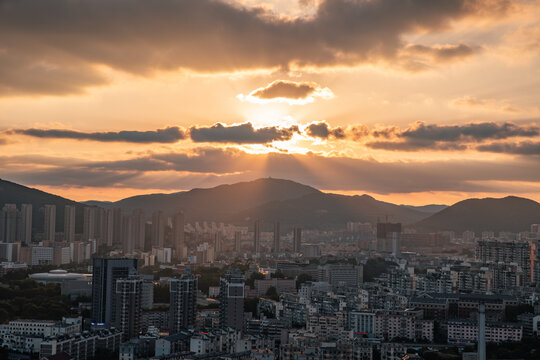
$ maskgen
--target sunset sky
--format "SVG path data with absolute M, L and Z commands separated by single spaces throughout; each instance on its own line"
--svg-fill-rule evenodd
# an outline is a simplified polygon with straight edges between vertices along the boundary
M 269 177 L 290 179 L 331 192 L 371 195 L 380 200 L 408 204 L 453 203 L 469 197 L 519 195 L 540 201 L 540 1 L 529 0 L 221 0 L 0 0 L 0 177 L 76 200 L 115 200 L 136 194 L 177 191 Z

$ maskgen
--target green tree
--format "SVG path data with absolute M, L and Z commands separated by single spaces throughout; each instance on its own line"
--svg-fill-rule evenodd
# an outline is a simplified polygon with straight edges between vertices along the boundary
M 246 312 L 250 312 L 254 314 L 256 314 L 257 310 L 257 307 L 259 300 L 258 298 L 245 298 L 244 301 L 244 311 Z
M 157 303 L 169 303 L 170 301 L 170 286 L 168 285 L 159 285 L 159 284 L 154 286 L 154 302 Z
M 296 281 L 296 286 L 297 290 L 300 289 L 301 285 L 309 281 L 313 281 L 313 276 L 312 278 L 311 274 L 306 273 L 302 273 L 298 275 Z
M 251 286 L 249 287 L 254 287 L 254 284 L 255 280 L 261 280 L 265 279 L 264 275 L 258 272 L 253 272 L 247 280 L 245 284 Z
M 264 297 L 275 301 L 279 301 L 279 296 L 276 288 L 272 286 L 273 287 L 268 288 L 268 289 L 266 292 Z

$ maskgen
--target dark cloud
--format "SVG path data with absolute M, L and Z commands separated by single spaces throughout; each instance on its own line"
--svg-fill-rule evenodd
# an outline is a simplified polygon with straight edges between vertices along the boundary
M 476 147 L 477 151 L 500 153 L 522 155 L 540 155 L 540 142 L 536 142 L 524 141 L 526 142 L 510 143 L 494 143 L 483 145 Z
M 426 32 L 443 30 L 453 22 L 468 16 L 488 16 L 504 12 L 511 4 L 511 0 L 375 0 L 371 1 L 327 0 L 320 3 L 313 17 L 293 19 L 275 16 L 260 8 L 249 9 L 215 0 L 80 0 L 1 0 L 0 5 L 0 52 L 1 58 L 0 88 L 3 94 L 23 93 L 40 94 L 53 94 L 79 92 L 90 86 L 102 84 L 105 80 L 95 72 L 96 64 L 140 75 L 147 75 L 157 70 L 189 69 L 201 72 L 233 71 L 249 69 L 297 66 L 330 66 L 377 62 L 392 63 L 398 61 L 400 51 L 406 46 L 402 36 L 419 31 Z M 438 51 L 440 57 L 447 57 L 456 52 L 464 51 L 458 48 Z
M 428 151 L 460 151 L 465 150 L 469 147 L 463 144 L 434 142 L 435 141 L 423 140 L 412 140 L 410 141 L 375 141 L 366 143 L 366 146 L 370 148 L 379 150 L 396 151 L 419 151 L 423 150 Z
M 415 56 L 428 57 L 432 59 L 437 62 L 448 62 L 450 61 L 461 60 L 476 54 L 474 53 L 480 49 L 475 49 L 465 44 L 459 44 L 457 45 L 436 46 L 414 45 L 409 45 L 405 47 L 404 52 L 409 55 Z
M 300 132 L 298 126 L 292 126 L 288 128 L 279 128 L 274 126 L 255 129 L 250 122 L 237 125 L 228 126 L 220 123 L 218 123 L 210 127 L 193 127 L 189 130 L 192 141 L 197 142 L 224 143 L 249 144 L 264 144 L 276 141 L 283 141 L 290 140 L 294 133 Z
M 71 130 L 49 129 L 37 129 L 33 128 L 27 129 L 17 129 L 11 130 L 7 133 L 12 133 L 41 138 L 57 138 L 83 140 L 90 140 L 104 142 L 119 142 L 142 143 L 174 143 L 185 138 L 184 132 L 178 127 L 169 127 L 150 131 L 129 131 L 107 132 L 90 132 L 90 133 Z
M 433 191 L 490 192 L 524 192 L 523 182 L 537 183 L 540 178 L 540 168 L 537 162 L 521 159 L 489 161 L 473 160 L 437 160 L 421 162 L 381 162 L 343 157 L 326 157 L 314 154 L 298 155 L 273 153 L 269 154 L 250 154 L 234 149 L 208 149 L 198 149 L 192 153 L 177 153 L 151 154 L 120 161 L 94 162 L 81 161 L 77 164 L 50 166 L 46 168 L 34 167 L 44 159 L 38 157 L 34 161 L 28 156 L 25 161 L 19 159 L 18 165 L 14 167 L 4 167 L 2 177 L 30 185 L 111 187 L 111 186 L 147 189 L 150 183 L 153 188 L 174 190 L 202 186 L 212 186 L 223 183 L 270 176 L 290 179 L 328 190 L 364 191 L 382 194 Z
M 515 124 L 510 122 L 498 123 L 493 122 L 471 123 L 463 125 L 440 125 L 432 124 L 426 125 L 425 123 L 419 122 L 410 128 L 404 131 L 400 135 L 401 137 L 415 139 L 424 139 L 436 141 L 454 141 L 464 139 L 472 139 L 478 141 L 490 139 L 504 139 L 512 137 L 532 137 L 540 135 L 540 128 L 536 125 L 532 125 L 524 126 Z
M 352 139 L 357 141 L 363 139 L 369 135 L 370 131 L 368 127 L 364 125 L 357 125 L 350 128 L 349 132 L 352 138 Z
M 145 156 L 124 160 L 93 162 L 90 166 L 96 169 L 133 172 L 158 171 L 171 171 L 201 173 L 212 173 L 221 175 L 234 172 L 241 172 L 253 166 L 253 161 L 254 157 L 242 151 L 232 148 L 223 149 L 215 148 L 197 148 L 193 152 L 187 153 L 180 153 L 176 152 L 170 153 L 152 154 Z
M 540 135 L 540 129 L 536 124 L 528 125 L 520 125 L 508 122 L 500 123 L 491 122 L 473 123 L 461 125 L 447 125 L 427 124 L 419 122 L 404 130 L 400 130 L 395 127 L 391 127 L 379 129 L 372 132 L 373 137 L 381 137 L 390 140 L 380 141 L 374 141 L 366 143 L 369 148 L 397 151 L 436 150 L 464 150 L 468 148 L 468 144 L 486 141 L 506 139 L 516 137 L 535 137 Z
M 60 58 L 48 61 L 45 55 L 42 59 L 37 59 L 30 55 L 19 51 L 7 51 L 0 45 L 0 96 L 10 96 L 24 94 L 36 95 L 43 94 L 61 95 L 82 93 L 86 87 L 108 84 L 108 80 L 96 70 L 89 63 L 79 60 L 67 61 L 69 60 Z M 2 5 L 0 2 L 0 19 L 2 16 Z M 0 33 L 0 40 L 2 36 Z
M 266 100 L 281 98 L 300 100 L 301 99 L 305 99 L 323 90 L 321 86 L 313 82 L 298 82 L 282 80 L 276 80 L 265 87 L 257 89 L 250 93 L 250 96 L 256 98 Z
M 326 139 L 332 137 L 336 139 L 343 139 L 346 137 L 345 130 L 339 127 L 334 128 L 330 128 L 330 126 L 325 122 L 318 122 L 316 123 L 312 123 L 306 127 L 306 134 L 312 137 L 316 137 Z

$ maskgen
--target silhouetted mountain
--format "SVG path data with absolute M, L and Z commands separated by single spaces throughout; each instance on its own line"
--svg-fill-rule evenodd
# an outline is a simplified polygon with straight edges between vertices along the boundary
M 62 232 L 64 227 L 64 207 L 67 205 L 76 205 L 76 232 L 82 232 L 83 212 L 83 204 L 32 188 L 24 186 L 8 181 L 0 179 L 0 208 L 7 204 L 16 204 L 19 210 L 21 204 L 32 204 L 33 230 L 33 234 L 38 233 L 43 231 L 44 221 L 44 214 L 42 210 L 43 206 L 47 204 L 56 205 L 56 232 Z
M 148 217 L 153 211 L 161 210 L 170 215 L 180 210 L 185 213 L 186 221 L 223 221 L 231 217 L 231 215 L 246 209 L 256 207 L 271 201 L 293 199 L 309 194 L 320 193 L 317 189 L 288 180 L 265 178 L 247 182 L 242 182 L 229 185 L 222 185 L 212 188 L 202 189 L 198 188 L 187 191 L 169 194 L 154 194 L 135 196 L 111 203 L 102 203 L 95 201 L 85 202 L 89 204 L 106 207 L 121 207 L 126 213 L 138 208 L 144 209 Z
M 501 231 L 507 231 L 516 232 L 528 230 L 533 223 L 540 223 L 540 204 L 532 200 L 513 196 L 502 198 L 468 199 L 457 203 L 415 224 L 416 228 L 423 231 L 429 231 L 446 230 L 455 231 L 459 233 L 468 230 L 479 232 L 491 230 L 496 232 Z
M 448 205 L 435 204 L 431 204 L 429 205 L 420 206 L 404 205 L 400 205 L 402 206 L 422 212 L 429 214 L 434 214 L 448 207 Z
M 318 227 L 327 228 L 344 227 L 348 221 L 376 223 L 378 219 L 384 221 L 387 217 L 389 221 L 396 222 L 411 223 L 427 217 L 426 213 L 405 207 L 385 202 L 379 201 L 368 195 L 354 196 L 349 196 L 316 192 L 298 198 L 272 202 L 240 212 L 232 217 L 229 221 L 236 222 L 251 222 L 257 219 L 268 221 L 279 221 L 286 226 L 297 225 L 305 227 Z
M 23 186 L 0 179 L 0 207 L 9 202 L 16 204 L 29 203 L 33 205 L 33 222 L 34 232 L 41 232 L 43 228 L 43 212 L 39 210 L 46 204 L 55 204 L 57 208 L 57 231 L 63 231 L 64 213 L 64 206 L 68 204 L 77 206 L 77 219 L 76 232 L 82 232 L 83 206 L 121 207 L 125 213 L 137 208 L 143 209 L 149 219 L 153 211 L 161 210 L 169 215 L 181 209 L 186 215 L 186 221 L 220 221 L 251 225 L 256 218 L 268 224 L 279 220 L 285 227 L 295 225 L 306 227 L 331 228 L 344 227 L 348 221 L 370 222 L 375 223 L 378 219 L 413 224 L 418 230 L 425 231 L 452 230 L 458 232 L 469 230 L 478 232 L 486 230 L 503 231 L 518 231 L 527 230 L 531 224 L 540 222 L 540 204 L 531 200 L 514 197 L 507 197 L 503 199 L 470 199 L 458 203 L 432 215 L 428 213 L 444 205 L 430 205 L 423 207 L 415 207 L 395 204 L 379 201 L 367 195 L 357 196 L 349 196 L 323 193 L 312 187 L 287 180 L 267 178 L 253 181 L 167 194 L 156 194 L 136 196 L 113 202 L 90 201 L 85 203 L 79 203 L 35 189 Z

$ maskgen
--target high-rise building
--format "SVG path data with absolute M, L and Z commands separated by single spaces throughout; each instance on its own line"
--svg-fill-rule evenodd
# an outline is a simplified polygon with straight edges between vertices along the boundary
M 0 213 L 0 242 L 13 243 L 17 242 L 17 220 L 18 214 L 17 209 L 15 204 L 5 204 Z
M 95 239 L 96 237 L 95 229 L 96 229 L 97 208 L 93 207 L 85 207 L 83 215 L 83 240 Z
M 115 310 L 113 323 L 116 328 L 122 331 L 122 338 L 125 341 L 137 336 L 141 331 L 143 280 L 140 276 L 131 276 L 129 277 L 116 280 L 114 302 Z
M 241 237 L 242 235 L 240 231 L 235 231 L 234 236 L 234 251 L 237 253 L 239 253 L 241 249 Z
M 22 204 L 21 209 L 19 214 L 18 227 L 18 241 L 19 241 L 25 244 L 31 244 L 32 228 L 32 204 Z
M 122 240 L 122 212 L 121 208 L 115 208 L 111 209 L 112 213 L 113 221 L 112 220 L 113 232 L 113 245 L 121 246 L 123 244 Z
M 180 278 L 173 278 L 170 282 L 170 329 L 173 334 L 192 327 L 195 325 L 196 313 L 196 305 L 198 286 L 198 278 L 191 273 L 190 269 L 186 269 Z
M 93 265 L 92 300 L 92 322 L 101 323 L 112 324 L 116 308 L 115 306 L 116 282 L 119 279 L 125 279 L 132 275 L 136 275 L 138 267 L 137 259 L 117 258 L 93 258 Z
M 76 210 L 75 206 L 71 205 L 67 205 L 65 206 L 64 215 L 64 241 L 69 242 L 70 242 L 74 241 L 75 235 L 75 226 Z
M 141 209 L 134 209 L 131 216 L 133 243 L 134 241 L 134 248 L 140 250 L 145 250 L 146 223 L 145 212 Z
M 165 225 L 166 221 L 164 213 L 161 211 L 155 211 L 152 215 L 152 225 L 151 230 L 152 228 L 151 239 L 152 247 L 164 248 L 165 238 Z
M 401 223 L 390 223 L 388 222 L 382 223 L 378 222 L 377 225 L 377 250 L 389 252 L 396 256 L 400 255 L 401 239 Z
M 55 241 L 56 233 L 56 205 L 44 205 L 44 240 L 49 241 Z
M 254 223 L 254 229 L 253 248 L 253 252 L 256 254 L 260 254 L 261 250 L 261 246 L 260 237 L 261 233 L 260 224 L 260 220 L 256 220 Z
M 216 256 L 222 252 L 223 248 L 223 241 L 221 231 L 220 233 L 219 231 L 214 234 L 214 249 Z
M 489 240 L 478 240 L 476 248 L 476 259 L 484 263 L 489 263 L 489 262 L 506 264 L 515 263 L 520 267 L 523 272 L 526 281 L 530 281 L 531 275 L 531 261 L 530 246 L 528 242 L 508 241 L 500 241 L 496 239 Z
M 172 220 L 172 246 L 176 253 L 176 257 L 179 259 L 183 257 L 184 250 L 185 244 L 184 240 L 185 234 L 185 219 L 184 214 L 181 210 L 173 215 Z
M 132 216 L 128 215 L 123 215 L 121 219 L 121 230 L 122 248 L 125 254 L 130 254 L 134 252 L 135 246 L 135 240 L 133 234 L 133 220 Z
M 274 252 L 276 253 L 280 251 L 280 222 L 278 221 L 277 220 L 274 224 Z
M 224 277 L 220 279 L 220 293 L 219 297 L 220 303 L 219 313 L 220 319 L 220 328 L 232 328 L 238 330 L 242 330 L 244 325 L 244 287 L 245 285 L 244 278 L 239 270 L 237 269 L 233 271 L 229 269 Z
M 294 227 L 293 230 L 293 252 L 296 253 L 300 253 L 301 251 L 301 247 L 302 229 L 299 227 Z
M 99 208 L 99 219 L 100 217 L 99 226 L 99 232 L 100 244 L 104 245 L 108 247 L 112 247 L 114 238 L 114 209 L 103 209 Z

